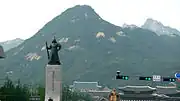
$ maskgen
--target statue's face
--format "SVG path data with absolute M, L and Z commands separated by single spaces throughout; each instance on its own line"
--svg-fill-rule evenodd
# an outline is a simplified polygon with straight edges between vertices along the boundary
M 55 46 L 55 43 L 52 43 L 53 46 Z

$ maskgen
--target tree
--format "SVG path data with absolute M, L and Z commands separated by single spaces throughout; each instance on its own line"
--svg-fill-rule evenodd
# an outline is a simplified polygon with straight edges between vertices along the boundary
M 45 97 L 45 88 L 40 86 L 38 88 L 38 94 L 40 97 L 40 101 L 44 101 Z
M 16 84 L 12 84 L 14 83 L 8 78 L 6 78 L 6 82 L 4 84 L 0 89 L 0 100 L 3 101 L 29 101 L 30 95 L 30 90 L 27 85 L 24 85 L 20 83 L 20 79 Z M 81 100 L 88 101 L 92 101 L 91 97 L 87 94 L 76 91 L 71 90 L 68 86 L 63 86 L 62 93 L 62 101 L 77 101 Z M 45 88 L 41 86 L 40 86 L 37 88 L 34 89 L 38 91 L 37 95 L 39 95 L 41 100 L 42 101 L 44 101 L 45 95 Z
M 88 101 L 92 101 L 92 98 L 87 94 L 76 91 L 72 91 L 68 86 L 63 86 L 62 93 L 62 101 L 77 101 L 81 100 Z M 43 87 L 39 87 L 38 90 L 38 94 L 40 95 L 41 101 L 44 101 L 45 95 L 45 88 Z
M 20 84 L 20 80 L 19 79 L 17 85 L 14 85 L 12 81 L 8 78 L 6 78 L 6 82 L 4 84 L 0 89 L 1 97 L 0 95 L 0 100 L 3 101 L 27 101 L 29 100 L 28 91 L 27 87 L 24 86 Z

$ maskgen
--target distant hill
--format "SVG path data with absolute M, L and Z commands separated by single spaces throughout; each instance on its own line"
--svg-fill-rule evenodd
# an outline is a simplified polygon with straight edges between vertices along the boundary
M 62 62 L 63 72 L 63 82 L 70 84 L 75 80 L 80 81 L 97 81 L 101 84 L 117 86 L 118 85 L 142 85 L 144 84 L 149 85 L 153 83 L 149 82 L 139 81 L 137 78 L 138 75 L 150 76 L 154 74 L 159 74 L 163 76 L 174 76 L 174 73 L 179 70 L 180 66 L 180 36 L 173 37 L 165 36 L 160 36 L 156 33 L 146 29 L 141 28 L 134 26 L 127 26 L 122 27 L 116 26 L 102 19 L 90 6 L 84 5 L 78 5 L 68 9 L 48 23 L 41 29 L 32 37 L 26 40 L 21 44 L 17 47 L 12 49 L 7 52 L 7 59 L 0 61 L 1 66 L 0 71 L 0 76 L 2 77 L 8 75 L 13 79 L 17 79 L 20 78 L 23 82 L 28 83 L 44 83 L 44 69 L 47 63 L 47 57 L 45 47 L 45 42 L 51 43 L 53 37 L 56 36 L 57 40 L 62 44 L 62 49 L 60 52 L 60 58 Z M 130 80 L 126 81 L 114 79 L 117 70 L 119 70 L 125 75 L 130 75 Z
M 164 26 L 161 22 L 154 20 L 150 18 L 149 19 L 148 18 L 144 24 L 143 26 L 142 24 L 142 28 L 151 30 L 152 31 L 156 33 L 158 34 L 156 35 L 167 35 L 172 37 L 179 36 L 180 36 L 180 32 L 176 29 L 172 28 L 168 26 Z
M 5 56 L 4 50 L 2 46 L 0 44 L 0 59 L 4 58 Z
M 24 40 L 19 38 L 15 38 L 17 39 L 9 40 L 4 42 L 0 42 L 0 45 L 2 45 L 4 49 L 4 51 L 7 51 L 15 47 L 16 47 L 21 44 Z

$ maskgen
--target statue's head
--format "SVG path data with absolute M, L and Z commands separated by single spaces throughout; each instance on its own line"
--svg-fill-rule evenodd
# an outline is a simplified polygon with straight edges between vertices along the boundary
M 57 43 L 56 38 L 55 40 L 55 36 L 52 42 L 53 43 Z

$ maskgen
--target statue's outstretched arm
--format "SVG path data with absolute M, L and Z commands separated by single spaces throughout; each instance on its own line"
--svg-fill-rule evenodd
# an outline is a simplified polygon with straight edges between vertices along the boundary
M 48 50 L 52 48 L 51 44 L 49 47 L 46 41 L 46 46 L 47 50 Z

